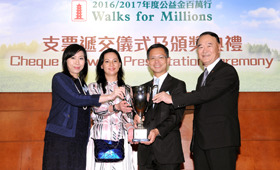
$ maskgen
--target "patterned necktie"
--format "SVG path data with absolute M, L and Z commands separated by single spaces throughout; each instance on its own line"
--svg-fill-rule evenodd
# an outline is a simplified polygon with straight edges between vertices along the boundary
M 158 90 L 159 86 L 159 78 L 155 78 L 154 80 L 153 89 L 153 97 L 157 94 L 159 89 Z
M 153 92 L 153 96 L 151 97 L 153 97 L 158 93 L 159 89 L 159 78 L 154 78 L 153 90 L 152 88 Z M 153 106 L 154 108 L 154 103 Z
M 202 82 L 201 85 L 201 86 L 205 86 L 207 75 L 208 77 L 208 71 L 206 67 L 205 69 Z

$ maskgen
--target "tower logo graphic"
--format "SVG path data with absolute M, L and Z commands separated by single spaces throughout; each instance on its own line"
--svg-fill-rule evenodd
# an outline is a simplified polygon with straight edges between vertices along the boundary
M 79 22 L 83 22 L 87 20 L 87 4 L 86 0 L 72 0 L 71 9 L 71 17 L 72 21 Z

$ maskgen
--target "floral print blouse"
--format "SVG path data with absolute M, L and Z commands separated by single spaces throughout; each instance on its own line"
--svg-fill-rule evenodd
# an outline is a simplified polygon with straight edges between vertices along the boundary
M 128 113 L 118 112 L 110 112 L 108 108 L 111 105 L 117 104 L 123 100 L 118 97 L 115 100 L 103 103 L 98 107 L 93 107 L 91 115 L 91 119 L 93 120 L 93 124 L 91 137 L 94 139 L 101 139 L 119 141 L 117 140 L 122 139 L 125 132 L 127 133 L 127 128 L 133 125 L 133 114 L 132 112 Z M 95 94 L 104 94 L 102 89 L 101 85 L 100 85 L 96 83 L 92 83 L 88 85 L 90 95 Z M 131 106 L 132 104 L 132 91 L 130 87 L 126 85 L 126 90 L 125 99 Z M 113 92 L 114 88 L 117 87 L 117 81 L 113 82 L 108 82 L 108 85 L 104 88 L 106 88 L 106 92 L 105 94 L 109 94 Z

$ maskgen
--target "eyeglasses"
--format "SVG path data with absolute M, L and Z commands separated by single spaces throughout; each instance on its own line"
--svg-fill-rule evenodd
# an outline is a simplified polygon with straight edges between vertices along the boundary
M 150 56 L 149 59 L 151 61 L 160 60 L 161 61 L 165 59 L 166 58 L 168 57 L 166 56 L 161 55 L 159 56 Z

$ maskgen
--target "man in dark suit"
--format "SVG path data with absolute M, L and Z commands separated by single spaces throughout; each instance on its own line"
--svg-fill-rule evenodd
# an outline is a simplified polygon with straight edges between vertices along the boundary
M 190 93 L 172 94 L 170 95 L 164 92 L 156 95 L 153 99 L 156 104 L 162 101 L 171 104 L 176 108 L 184 107 L 188 105 L 195 105 L 193 125 L 193 136 L 191 146 L 191 151 L 193 155 L 195 170 L 234 170 L 236 166 L 236 162 L 240 145 L 240 130 L 238 116 L 238 108 L 239 80 L 238 75 L 234 67 L 224 62 L 219 58 L 221 49 L 221 45 L 218 35 L 212 32 L 204 32 L 199 37 L 197 41 L 197 50 L 199 59 L 201 60 L 205 68 L 205 70 L 198 79 L 196 90 Z
M 180 170 L 180 166 L 184 161 L 180 132 L 179 130 L 183 116 L 184 112 L 184 108 L 175 109 L 172 105 L 163 103 L 153 104 L 152 99 L 153 96 L 151 95 L 148 106 L 145 116 L 144 127 L 148 129 L 148 137 L 149 141 L 140 143 L 138 149 L 138 160 L 139 170 Z M 153 73 L 154 79 L 144 84 L 146 85 L 144 86 L 153 87 L 155 80 L 159 78 L 158 87 L 159 91 L 165 91 L 171 94 L 177 94 L 186 93 L 186 87 L 184 82 L 175 78 L 168 74 L 167 69 L 169 65 L 170 61 L 168 49 L 164 45 L 160 44 L 154 44 L 148 49 L 147 54 L 147 62 L 150 69 Z

